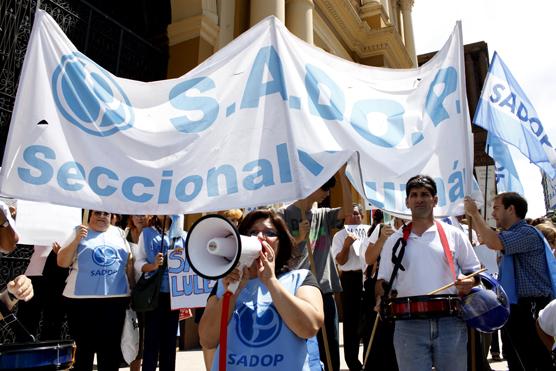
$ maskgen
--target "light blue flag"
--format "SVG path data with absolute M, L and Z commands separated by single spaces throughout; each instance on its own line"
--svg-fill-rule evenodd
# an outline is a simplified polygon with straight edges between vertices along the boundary
M 496 171 L 495 172 L 497 189 L 498 193 L 505 192 L 516 192 L 523 196 L 524 196 L 524 190 L 514 164 L 513 158 L 507 145 L 496 137 L 488 133 L 487 138 L 487 145 L 485 150 L 488 154 L 495 162 Z
M 505 144 L 513 145 L 533 163 L 539 167 L 551 178 L 556 178 L 556 152 L 553 146 L 554 141 L 547 134 L 533 106 L 507 67 L 495 51 L 486 78 L 473 122 L 488 131 L 491 137 L 495 136 Z

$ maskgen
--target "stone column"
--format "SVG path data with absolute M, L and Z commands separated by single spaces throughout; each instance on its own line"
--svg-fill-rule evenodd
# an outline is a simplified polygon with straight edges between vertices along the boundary
M 221 49 L 226 45 L 233 40 L 234 36 L 235 7 L 235 0 L 218 0 L 219 12 L 219 21 L 220 25 L 218 39 L 217 44 L 215 49 Z
M 250 5 L 250 26 L 254 25 L 266 17 L 270 15 L 274 15 L 283 22 L 285 22 L 285 0 L 251 0 Z
M 403 34 L 406 48 L 413 62 L 413 66 L 417 66 L 417 62 L 415 46 L 413 30 L 411 12 L 414 2 L 414 0 L 400 0 L 399 2 L 403 20 Z
M 290 32 L 308 43 L 313 44 L 313 13 L 314 5 L 313 0 L 286 0 L 286 25 Z

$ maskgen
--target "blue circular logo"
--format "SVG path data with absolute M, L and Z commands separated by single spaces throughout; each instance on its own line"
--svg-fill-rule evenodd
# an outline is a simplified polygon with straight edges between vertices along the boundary
M 247 346 L 254 347 L 262 347 L 267 345 L 276 339 L 280 332 L 282 325 L 282 321 L 274 306 L 270 305 L 264 313 L 260 316 L 256 310 L 244 305 L 233 315 L 237 316 L 236 325 L 236 330 L 239 336 L 240 341 Z
M 80 52 L 76 52 L 62 56 L 60 63 L 52 75 L 52 90 L 56 105 L 60 113 L 70 122 L 89 134 L 97 136 L 109 136 L 119 131 L 128 129 L 133 126 L 134 112 L 129 100 L 124 91 L 109 73 Z
M 114 264 L 118 259 L 118 255 L 116 250 L 114 247 L 107 245 L 99 245 L 94 248 L 92 254 L 92 258 L 95 264 L 105 267 Z

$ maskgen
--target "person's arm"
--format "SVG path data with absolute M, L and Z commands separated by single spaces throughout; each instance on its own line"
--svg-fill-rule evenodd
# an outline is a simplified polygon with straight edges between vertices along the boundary
M 208 300 L 202 317 L 199 323 L 199 335 L 200 343 L 203 348 L 216 348 L 219 343 L 221 316 L 224 296 L 218 298 L 217 295 L 211 295 Z M 247 268 L 245 268 L 241 277 L 241 281 L 235 293 L 230 296 L 229 308 L 227 316 L 227 322 L 229 322 L 236 305 L 237 298 L 242 289 L 247 283 L 249 275 Z M 237 268 L 221 280 L 224 287 L 224 292 L 226 292 L 230 283 L 238 281 L 240 278 L 239 269 Z
M 13 227 L 13 220 L 9 214 L 9 209 L 3 202 L 1 206 L 0 217 L 0 250 L 5 253 L 8 254 L 14 251 L 16 247 L 17 242 L 19 241 L 19 237 Z
M 134 268 L 139 272 L 151 272 L 156 271 L 159 267 L 163 265 L 164 259 L 164 255 L 160 252 L 153 256 L 153 263 L 149 263 L 148 258 L 147 248 L 145 242 L 145 238 L 149 238 L 144 235 L 145 234 L 145 230 L 139 235 L 138 246 L 138 253 L 135 259 Z
M 306 339 L 315 336 L 324 323 L 324 317 L 322 297 L 320 290 L 314 286 L 300 286 L 294 296 L 282 286 L 276 277 L 268 280 L 267 287 L 272 297 L 273 303 L 281 317 L 284 321 L 290 330 L 300 337 Z
M 463 274 L 458 277 L 455 282 L 455 286 L 460 296 L 463 296 L 469 294 L 472 288 L 480 283 L 480 280 L 478 276 L 470 278 L 462 279 L 463 276 L 474 272 L 480 269 L 481 265 L 467 234 L 458 229 L 453 231 L 454 246 L 456 253 L 456 257 L 455 261 Z
M 333 251 L 338 251 L 335 256 L 336 264 L 343 265 L 347 263 L 349 256 L 349 252 L 353 243 L 358 239 L 356 235 L 348 232 L 345 236 L 343 242 L 339 241 L 344 234 L 343 232 L 340 236 L 340 231 L 334 236 L 333 243 Z M 337 245 L 341 245 L 340 249 Z M 336 245 L 336 249 L 335 248 L 335 243 Z
M 466 214 L 470 216 L 472 220 L 472 227 L 477 233 L 480 237 L 481 242 L 491 249 L 496 250 L 503 250 L 504 246 L 497 232 L 491 229 L 490 227 L 482 217 L 474 200 L 468 196 L 466 196 L 464 201 L 465 209 Z
M 552 351 L 552 348 L 554 344 L 554 337 L 544 332 L 539 323 L 539 321 L 537 318 L 536 323 L 536 327 L 537 333 L 542 342 L 549 351 Z
M 279 281 L 276 277 L 275 272 L 275 258 L 274 251 L 266 241 L 262 241 L 263 247 L 256 262 L 257 266 L 257 276 L 268 289 L 271 295 L 273 303 L 281 317 L 291 331 L 301 338 L 309 338 L 315 335 L 324 323 L 324 314 L 323 309 L 322 296 L 318 288 L 310 286 L 303 286 L 298 289 L 295 295 L 291 294 Z
M 33 287 L 31 281 L 28 277 L 24 275 L 18 276 L 7 284 L 6 289 L 0 292 L 0 300 L 6 307 L 10 312 L 19 300 L 28 301 L 32 299 L 34 295 Z M 3 319 L 2 313 L 0 313 L 0 319 Z
M 340 170 L 340 180 L 342 191 L 342 204 L 340 212 L 337 215 L 337 221 L 343 220 L 353 212 L 353 196 L 352 198 L 350 183 L 345 174 L 346 169 L 347 165 L 346 163 Z
M 71 242 L 60 248 L 57 255 L 57 263 L 59 267 L 66 268 L 70 267 L 72 263 L 76 253 L 77 247 L 82 239 L 86 237 L 88 232 L 88 227 L 84 225 L 79 225 L 81 226 L 76 227 L 75 235 Z
M 370 242 L 367 248 L 365 255 L 365 260 L 368 265 L 374 265 L 378 259 L 381 253 L 383 248 L 386 241 L 394 232 L 393 228 L 389 225 L 384 224 L 376 227 L 379 229 L 379 236 L 375 243 Z

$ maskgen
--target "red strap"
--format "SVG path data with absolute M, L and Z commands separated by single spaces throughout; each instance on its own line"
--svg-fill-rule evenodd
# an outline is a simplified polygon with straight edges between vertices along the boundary
M 412 226 L 412 222 L 411 222 L 408 224 L 403 226 L 402 230 L 403 234 L 403 240 L 407 242 L 410 234 L 411 232 Z
M 435 220 L 435 222 L 444 251 L 446 257 L 451 271 L 455 282 L 456 279 L 456 273 L 454 264 L 452 254 L 450 250 L 446 235 L 442 226 L 441 223 Z
M 230 300 L 232 293 L 228 291 L 225 292 L 223 299 L 220 328 L 220 338 L 219 361 L 219 371 L 225 371 L 226 369 L 227 340 L 227 334 L 228 318 L 229 306 Z

